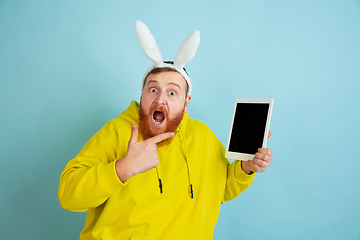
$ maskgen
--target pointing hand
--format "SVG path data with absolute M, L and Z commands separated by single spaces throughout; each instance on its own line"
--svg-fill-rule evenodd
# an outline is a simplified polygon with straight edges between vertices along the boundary
M 145 172 L 150 170 L 158 165 L 159 161 L 157 153 L 157 143 L 174 136 L 174 133 L 172 132 L 163 133 L 143 141 L 138 141 L 138 128 L 133 123 L 131 127 L 132 127 L 131 136 L 128 145 L 128 150 L 126 156 L 116 162 L 116 169 L 118 176 L 122 182 L 126 181 L 129 178 L 137 174 Z

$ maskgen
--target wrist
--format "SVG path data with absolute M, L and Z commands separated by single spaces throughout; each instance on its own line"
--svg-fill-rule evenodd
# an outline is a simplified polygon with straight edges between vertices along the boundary
M 126 159 L 126 157 L 123 158 L 118 160 L 117 160 L 115 164 L 116 172 L 121 182 L 122 180 L 123 184 L 125 181 L 135 175 L 137 174 L 135 173 L 134 173 L 130 166 L 128 166 Z
M 254 173 L 251 169 L 249 163 L 246 161 L 241 161 L 241 165 L 242 169 L 243 170 L 245 174 L 250 175 L 252 175 Z

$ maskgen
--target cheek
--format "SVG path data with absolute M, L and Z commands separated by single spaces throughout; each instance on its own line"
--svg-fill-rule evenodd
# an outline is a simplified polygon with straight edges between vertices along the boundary
M 141 103 L 145 108 L 145 106 L 147 107 L 151 106 L 151 105 L 153 101 L 154 100 L 150 97 L 145 95 L 142 95 L 141 100 L 140 98 Z
M 177 116 L 179 112 L 183 113 L 184 109 L 184 103 L 185 105 L 184 101 L 180 101 L 170 104 L 170 109 L 172 109 L 171 113 L 171 117 Z
M 147 100 L 142 97 L 140 100 L 140 109 L 141 107 L 143 111 L 145 114 L 149 114 L 148 113 L 150 109 L 149 105 Z

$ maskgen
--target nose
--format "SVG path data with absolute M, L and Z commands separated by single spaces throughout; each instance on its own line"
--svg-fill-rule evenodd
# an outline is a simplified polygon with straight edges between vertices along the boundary
M 167 104 L 166 103 L 166 96 L 167 96 L 165 91 L 161 91 L 158 95 L 157 99 L 157 103 L 163 105 Z

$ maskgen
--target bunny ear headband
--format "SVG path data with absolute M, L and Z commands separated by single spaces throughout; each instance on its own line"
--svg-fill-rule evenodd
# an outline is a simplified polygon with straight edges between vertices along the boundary
M 140 21 L 136 21 L 135 26 L 135 30 L 138 41 L 145 54 L 148 58 L 155 63 L 145 72 L 142 82 L 142 90 L 144 86 L 145 79 L 150 72 L 155 68 L 160 68 L 169 67 L 174 69 L 182 75 L 186 81 L 188 85 L 188 95 L 191 96 L 192 86 L 190 79 L 188 75 L 183 68 L 184 68 L 185 64 L 191 60 L 195 54 L 199 44 L 200 40 L 200 32 L 196 31 L 192 32 L 185 40 L 180 47 L 177 53 L 173 64 L 168 63 L 164 63 L 161 53 L 152 34 L 146 25 Z

